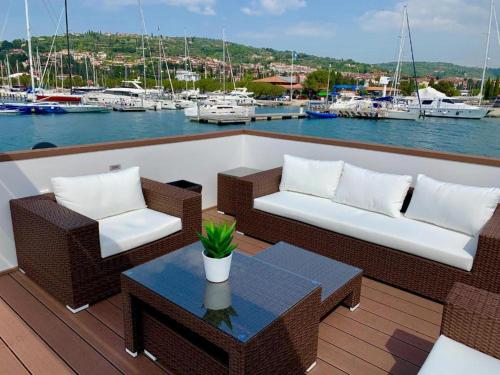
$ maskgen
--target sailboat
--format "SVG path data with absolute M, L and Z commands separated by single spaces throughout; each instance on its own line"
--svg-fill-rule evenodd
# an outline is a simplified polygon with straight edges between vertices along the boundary
M 184 111 L 186 117 L 191 120 L 200 120 L 200 118 L 207 120 L 225 120 L 230 119 L 234 121 L 248 121 L 250 117 L 255 114 L 255 107 L 237 105 L 233 100 L 226 100 L 226 51 L 225 32 L 223 29 L 222 38 L 222 75 L 223 89 L 222 98 L 219 97 L 210 99 L 203 102 L 197 102 L 197 106 L 190 108 L 186 108 Z
M 407 25 L 410 42 L 413 64 L 414 64 L 413 52 L 408 14 L 406 4 L 403 8 L 400 36 L 400 42 L 398 54 L 398 59 L 392 82 L 392 92 L 393 96 L 391 100 L 386 102 L 385 115 L 384 117 L 388 119 L 407 120 L 417 120 L 420 116 L 420 111 L 409 109 L 407 102 L 402 101 L 399 96 L 398 89 L 401 80 L 402 64 L 402 60 L 406 38 L 405 27 Z M 415 83 L 418 87 L 416 76 L 416 72 L 414 70 L 414 77 Z

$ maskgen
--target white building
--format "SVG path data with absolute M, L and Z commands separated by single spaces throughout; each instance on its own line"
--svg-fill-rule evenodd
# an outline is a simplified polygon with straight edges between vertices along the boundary
M 176 73 L 176 79 L 180 81 L 186 81 L 195 82 L 200 80 L 200 75 L 199 73 L 183 70 L 177 70 Z

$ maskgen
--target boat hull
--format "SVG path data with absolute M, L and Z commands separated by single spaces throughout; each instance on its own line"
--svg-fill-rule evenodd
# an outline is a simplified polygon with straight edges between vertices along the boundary
M 331 119 L 336 118 L 339 116 L 337 114 L 333 113 L 326 113 L 311 111 L 307 111 L 306 109 L 305 113 L 309 116 L 308 117 L 315 119 Z

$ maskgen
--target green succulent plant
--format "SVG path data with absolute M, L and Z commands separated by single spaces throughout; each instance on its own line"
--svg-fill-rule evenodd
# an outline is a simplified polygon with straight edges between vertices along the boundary
M 205 223 L 204 226 L 207 236 L 204 236 L 200 233 L 197 234 L 205 250 L 204 252 L 207 257 L 219 259 L 229 256 L 238 245 L 232 243 L 233 239 L 233 235 L 236 227 L 236 222 L 229 226 L 225 223 L 221 224 L 216 224 L 210 221 Z

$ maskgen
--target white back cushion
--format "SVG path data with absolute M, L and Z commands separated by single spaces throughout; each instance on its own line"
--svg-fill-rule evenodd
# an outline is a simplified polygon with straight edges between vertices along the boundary
M 143 196 L 140 179 L 139 168 L 133 167 L 124 170 L 102 174 L 73 177 L 57 177 L 51 179 L 52 184 L 57 203 L 90 218 L 96 220 L 134 210 L 146 208 L 146 204 Z
M 418 175 L 416 184 L 411 201 L 405 216 L 412 219 L 428 222 L 436 225 L 454 230 L 473 236 L 477 235 L 481 229 L 492 216 L 497 206 L 500 196 L 500 189 L 494 188 L 485 188 L 462 185 L 438 181 L 424 175 Z
M 412 176 L 381 173 L 365 169 L 346 163 L 345 163 L 341 178 L 333 200 L 339 203 L 381 213 L 393 217 L 397 217 L 401 216 L 401 209 L 405 198 L 412 181 Z
M 289 155 L 284 155 L 284 160 L 282 176 L 280 187 L 280 191 L 291 191 L 327 198 L 332 198 L 338 185 L 344 162 L 342 161 L 324 161 L 308 159 Z

